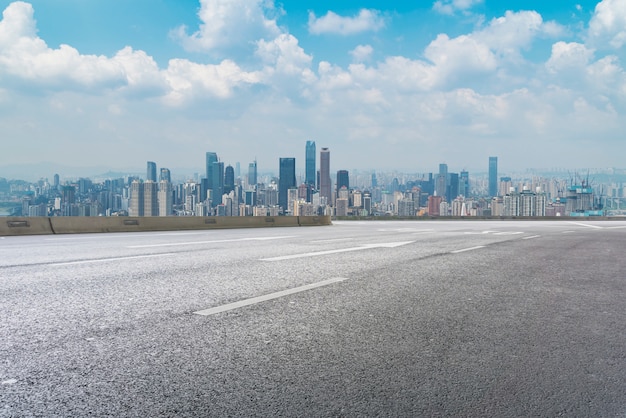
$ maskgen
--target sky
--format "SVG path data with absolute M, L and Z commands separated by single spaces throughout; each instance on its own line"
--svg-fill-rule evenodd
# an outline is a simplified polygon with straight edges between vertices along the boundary
M 439 163 L 447 163 L 450 171 L 487 171 L 488 156 L 498 156 L 500 172 L 530 168 L 626 168 L 626 0 L 578 1 L 513 0 L 313 1 L 289 0 L 33 0 L 28 2 L 0 0 L 0 178 L 17 167 L 28 167 L 36 177 L 51 177 L 50 164 L 96 170 L 145 170 L 146 160 L 171 169 L 203 169 L 205 152 L 214 151 L 225 164 L 245 166 L 256 158 L 260 170 L 278 170 L 279 157 L 296 157 L 297 171 L 303 171 L 306 140 L 331 150 L 331 170 L 395 170 L 407 172 L 437 171 Z

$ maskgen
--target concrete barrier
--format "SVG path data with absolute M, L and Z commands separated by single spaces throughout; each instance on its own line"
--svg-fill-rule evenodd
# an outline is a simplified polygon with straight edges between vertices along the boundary
M 298 224 L 301 226 L 323 226 L 332 224 L 331 217 L 329 216 L 299 216 L 298 219 Z
M 40 235 L 44 235 L 53 234 L 50 223 L 49 218 L 43 217 L 0 217 L 0 236 Z
M 313 226 L 331 225 L 331 216 L 303 216 L 253 217 L 246 217 L 18 217 L 12 217 L 0 218 L 0 236 L 58 234 L 93 233 L 152 231 L 191 230 L 246 228 Z

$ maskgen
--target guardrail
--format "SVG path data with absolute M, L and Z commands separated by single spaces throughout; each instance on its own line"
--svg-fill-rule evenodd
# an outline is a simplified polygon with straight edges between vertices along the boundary
M 330 216 L 303 216 L 299 217 L 287 216 L 279 216 L 277 217 L 8 217 L 0 218 L 0 236 L 40 235 L 90 233 L 127 232 L 219 229 L 250 228 L 306 226 L 319 226 L 332 224 Z

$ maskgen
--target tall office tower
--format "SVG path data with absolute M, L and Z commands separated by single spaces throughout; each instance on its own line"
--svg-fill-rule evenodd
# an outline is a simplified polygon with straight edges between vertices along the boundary
M 458 173 L 448 173 L 448 179 L 449 179 L 447 188 L 446 201 L 450 203 L 458 197 L 459 193 L 459 177 Z
M 322 148 L 320 152 L 320 173 L 319 186 L 320 198 L 325 199 L 327 205 L 333 205 L 332 194 L 332 188 L 330 174 L 330 150 L 327 148 Z
M 314 141 L 306 141 L 305 162 L 305 183 L 311 187 L 315 189 L 316 183 L 316 146 Z
M 339 191 L 344 187 L 344 185 L 349 192 L 349 174 L 347 170 L 338 170 L 337 173 L 336 187 L 337 191 L 337 196 L 339 195 Z
M 371 184 L 372 188 L 376 188 L 378 186 L 377 182 L 377 178 L 376 173 L 372 173 L 371 178 Z
M 144 197 L 143 193 L 144 191 L 143 187 L 143 183 L 136 179 L 130 184 L 130 192 L 129 215 L 132 216 L 143 216 L 144 210 Z
M 217 161 L 213 162 L 211 170 L 212 173 L 209 179 L 209 188 L 211 191 L 211 196 L 212 206 L 214 207 L 221 203 L 223 192 L 224 194 L 224 163 Z
M 161 168 L 160 173 L 159 181 L 163 181 L 164 180 L 168 182 L 171 182 L 171 174 L 169 169 L 167 168 Z
M 278 204 L 284 212 L 288 210 L 288 189 L 296 187 L 295 164 L 295 158 L 279 158 L 279 177 L 278 200 Z
M 497 157 L 489 157 L 488 192 L 490 197 L 494 197 L 498 195 L 497 169 L 498 161 Z
M 447 164 L 443 163 L 439 165 L 439 172 L 436 178 L 435 191 L 437 196 L 444 198 L 446 197 L 447 188 L 448 184 L 448 169 Z
M 469 195 L 469 175 L 468 171 L 463 170 L 460 174 L 459 183 L 459 194 L 463 196 L 464 197 L 468 197 Z
M 156 182 L 157 180 L 157 167 L 155 162 L 149 161 L 147 163 L 147 169 L 146 180 Z
M 168 216 L 172 214 L 173 201 L 172 186 L 171 182 L 165 179 L 161 179 L 159 183 L 158 200 L 158 216 Z
M 206 177 L 209 181 L 208 180 L 209 188 L 210 188 L 213 183 L 213 177 L 212 179 L 213 169 L 213 163 L 217 162 L 218 160 L 217 154 L 214 152 L 206 152 Z
M 144 199 L 143 212 L 143 216 L 159 216 L 158 209 L 158 183 L 149 180 L 143 183 L 143 195 Z
M 60 182 L 60 179 L 59 174 L 54 174 L 54 182 L 53 186 L 55 190 L 58 190 Z
M 224 182 L 224 189 L 223 193 L 225 194 L 229 194 L 230 192 L 234 190 L 235 184 L 235 172 L 234 168 L 230 165 L 229 165 L 225 167 Z
M 253 162 L 249 163 L 248 174 L 248 186 L 251 187 L 255 186 L 257 183 L 257 164 L 256 160 Z

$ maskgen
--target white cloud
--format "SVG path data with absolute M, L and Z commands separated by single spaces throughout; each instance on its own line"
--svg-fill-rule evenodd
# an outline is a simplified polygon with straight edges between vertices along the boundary
M 369 45 L 358 45 L 354 50 L 350 51 L 350 54 L 356 62 L 361 62 L 369 60 L 373 52 L 373 48 Z
M 626 43 L 626 2 L 623 0 L 604 0 L 596 5 L 595 11 L 589 25 L 589 35 L 591 43 L 595 46 L 600 47 L 603 43 L 607 43 L 612 47 L 617 49 L 623 47 Z
M 433 5 L 433 10 L 446 15 L 452 15 L 458 12 L 466 12 L 473 7 L 478 4 L 482 4 L 484 0 L 437 0 Z
M 371 31 L 377 31 L 385 26 L 385 21 L 378 10 L 361 9 L 357 15 L 353 17 L 342 17 L 329 10 L 326 15 L 319 18 L 317 18 L 313 12 L 309 12 L 309 18 L 308 25 L 310 33 L 318 35 L 327 33 L 345 35 L 350 35 L 362 32 Z
M 282 34 L 271 41 L 259 40 L 257 43 L 257 49 L 256 53 L 266 64 L 271 66 L 271 70 L 283 75 L 309 75 L 312 57 L 306 54 L 303 49 L 299 46 L 297 38 L 288 34 Z
M 476 41 L 473 37 L 463 35 L 456 38 L 451 39 L 446 35 L 441 34 L 426 48 L 425 56 L 436 65 L 439 77 L 444 78 L 459 75 L 469 75 L 474 73 L 489 72 L 495 70 L 497 66 L 497 62 L 495 56 L 486 45 Z
M 183 59 L 172 59 L 169 64 L 165 77 L 171 89 L 165 98 L 165 102 L 170 105 L 180 105 L 192 99 L 201 99 L 208 96 L 222 99 L 231 97 L 234 88 L 241 85 L 258 83 L 260 79 L 259 73 L 249 73 L 242 71 L 240 67 L 230 60 L 226 60 L 217 65 L 206 65 L 194 63 Z
M 573 42 L 571 43 L 562 42 L 563 41 L 555 43 L 552 47 L 552 53 L 549 59 L 546 63 L 546 67 L 550 73 L 555 74 L 564 70 L 579 69 L 584 69 L 593 57 L 594 51 L 589 49 L 582 44 Z
M 179 27 L 170 34 L 180 41 L 187 50 L 194 51 L 201 51 L 222 50 L 227 48 L 247 46 L 261 38 L 273 38 L 281 32 L 276 23 L 275 16 L 281 12 L 274 6 L 273 0 L 201 0 L 201 7 L 198 15 L 202 23 L 197 31 L 189 35 L 185 26 Z
M 503 17 L 495 18 L 489 22 L 487 27 L 470 35 L 478 41 L 487 45 L 492 49 L 504 55 L 517 55 L 520 49 L 528 48 L 537 37 L 542 35 L 553 37 L 563 33 L 564 29 L 560 25 L 555 22 L 544 22 L 542 16 L 538 13 L 534 11 L 525 11 L 517 12 L 507 11 Z

